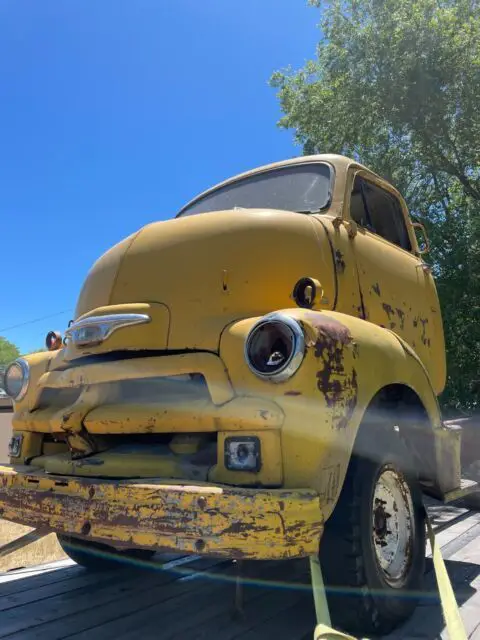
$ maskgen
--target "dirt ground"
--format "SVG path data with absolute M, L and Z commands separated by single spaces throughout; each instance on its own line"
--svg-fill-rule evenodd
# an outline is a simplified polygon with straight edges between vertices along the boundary
M 59 545 L 54 534 L 50 534 L 44 538 L 21 549 L 4 558 L 0 558 L 0 572 L 11 570 L 16 568 L 25 567 L 61 559 L 66 557 Z M 11 413 L 0 412 L 0 464 L 8 463 L 8 444 L 11 432 Z M 0 546 L 17 538 L 31 530 L 31 528 L 19 525 L 0 519 Z

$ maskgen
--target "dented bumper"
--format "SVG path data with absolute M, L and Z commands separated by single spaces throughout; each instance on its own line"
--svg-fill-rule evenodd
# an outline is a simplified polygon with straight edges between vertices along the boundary
M 105 543 L 118 548 L 140 548 L 163 549 L 234 558 L 269 559 L 300 557 L 317 553 L 323 525 L 318 493 L 310 490 L 278 490 L 237 488 L 204 484 L 192 486 L 160 480 L 109 481 L 89 478 L 71 478 L 63 476 L 52 476 L 26 466 L 2 466 L 0 470 L 0 517 L 29 526 L 49 528 L 53 531 Z

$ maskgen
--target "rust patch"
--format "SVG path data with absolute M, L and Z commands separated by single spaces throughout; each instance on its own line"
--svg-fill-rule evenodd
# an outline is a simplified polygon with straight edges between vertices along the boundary
M 387 315 L 390 322 L 391 319 L 394 315 L 394 311 L 392 307 L 387 303 L 383 303 L 382 306 L 382 307 Z
M 352 342 L 353 349 L 352 350 L 353 358 L 356 359 L 358 358 L 359 354 L 359 347 L 357 342 Z
M 315 345 L 316 349 L 315 353 L 316 357 L 321 356 L 323 348 L 333 343 L 339 343 L 344 346 L 352 341 L 352 338 L 348 328 L 343 325 L 338 321 L 331 318 L 325 318 L 320 321 L 316 316 L 312 322 L 319 334 Z
M 400 329 L 402 330 L 404 329 L 405 315 L 404 311 L 402 309 L 398 308 L 395 309 L 400 322 Z
M 418 316 L 413 319 L 413 327 L 416 328 L 421 324 L 421 332 L 420 339 L 422 343 L 426 346 L 430 346 L 430 340 L 426 335 L 428 320 L 428 318 L 422 318 Z
M 263 526 L 259 526 L 256 522 L 254 525 L 250 523 L 246 522 L 237 522 L 232 523 L 226 528 L 219 533 L 219 535 L 230 534 L 241 534 L 243 533 L 247 534 L 253 531 L 258 532 L 267 531 L 271 528 L 267 525 Z
M 419 318 L 419 320 L 422 325 L 421 341 L 426 347 L 428 344 L 428 340 L 426 334 L 426 326 L 428 323 L 428 318 Z
M 344 413 L 337 420 L 335 425 L 337 429 L 343 429 L 347 427 L 355 409 L 357 403 L 358 391 L 358 387 L 357 374 L 354 368 L 351 375 L 345 382 L 343 390 Z
M 335 264 L 337 272 L 341 274 L 343 274 L 345 270 L 346 266 L 345 260 L 343 255 L 341 251 L 337 249 L 335 252 Z
M 358 390 L 357 374 L 353 367 L 345 372 L 345 355 L 349 356 L 350 347 L 352 347 L 352 359 L 358 355 L 358 345 L 352 344 L 353 340 L 348 328 L 337 321 L 330 318 L 320 321 L 316 318 L 315 326 L 318 332 L 315 348 L 315 357 L 322 361 L 323 367 L 317 371 L 317 388 L 323 395 L 328 408 L 332 410 L 332 426 L 337 429 L 343 429 L 347 426 L 357 402 Z
M 285 396 L 298 396 L 302 395 L 302 392 L 293 390 L 289 390 L 284 393 Z

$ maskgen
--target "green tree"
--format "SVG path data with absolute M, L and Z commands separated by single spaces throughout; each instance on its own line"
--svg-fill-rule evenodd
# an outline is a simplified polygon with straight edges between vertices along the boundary
M 480 203 L 480 4 L 477 0 L 335 0 L 331 2 L 309 2 L 321 9 L 320 39 L 316 58 L 297 71 L 288 70 L 275 72 L 270 83 L 277 88 L 283 114 L 280 127 L 294 129 L 296 141 L 303 146 L 303 153 L 336 152 L 356 158 L 396 185 L 406 198 L 412 215 L 426 224 L 433 245 L 429 259 L 435 272 L 442 305 L 447 345 L 448 383 L 442 401 L 447 410 L 478 409 L 480 397 L 480 245 L 480 225 L 477 213 Z
M 19 357 L 20 354 L 18 348 L 14 344 L 10 342 L 4 337 L 0 336 L 0 365 L 9 363 Z

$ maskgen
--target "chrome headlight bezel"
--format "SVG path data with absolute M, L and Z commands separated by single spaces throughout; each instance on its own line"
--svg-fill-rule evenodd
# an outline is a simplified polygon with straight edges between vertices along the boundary
M 28 390 L 30 379 L 30 367 L 27 361 L 23 358 L 19 358 L 7 366 L 3 375 L 3 380 L 5 392 L 13 401 L 18 402 L 24 398 Z M 19 368 L 22 374 L 22 381 L 20 391 L 15 395 L 10 392 L 8 386 L 8 376 L 14 367 Z
M 298 321 L 285 313 L 275 312 L 265 316 L 256 323 L 250 330 L 245 340 L 244 353 L 245 359 L 251 371 L 260 378 L 274 382 L 284 382 L 293 376 L 302 364 L 305 354 L 306 343 L 305 339 L 305 335 L 301 325 Z M 253 340 L 258 336 L 258 332 L 262 330 L 266 327 L 273 325 L 281 326 L 282 330 L 287 332 L 291 341 L 291 349 L 288 356 L 281 366 L 274 370 L 266 371 L 262 371 L 254 365 L 252 357 Z

